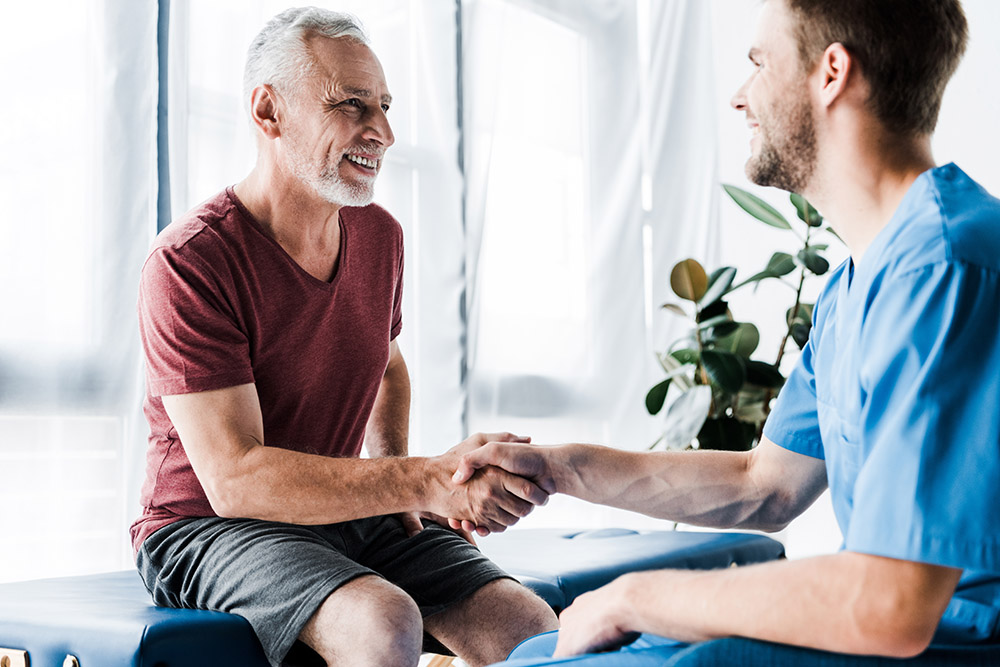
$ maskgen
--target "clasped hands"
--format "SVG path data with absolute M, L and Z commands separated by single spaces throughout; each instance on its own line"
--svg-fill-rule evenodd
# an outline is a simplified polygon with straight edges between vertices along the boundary
M 484 536 L 494 532 L 502 532 L 532 511 L 535 506 L 546 504 L 549 495 L 555 492 L 555 486 L 550 479 L 519 462 L 523 455 L 530 459 L 529 453 L 537 448 L 527 446 L 531 439 L 508 433 L 476 433 L 438 458 L 440 474 L 439 483 L 444 506 L 434 513 L 440 516 L 429 517 L 441 523 L 445 523 L 471 540 L 472 532 Z M 509 455 L 508 450 L 518 453 Z

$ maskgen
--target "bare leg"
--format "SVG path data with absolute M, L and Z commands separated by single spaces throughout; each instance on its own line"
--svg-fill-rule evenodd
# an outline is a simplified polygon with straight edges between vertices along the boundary
M 299 639 L 315 650 L 331 666 L 417 666 L 420 657 L 422 642 L 422 618 L 416 603 L 402 590 L 379 577 L 368 575 L 352 580 L 332 593 L 303 628 Z
M 501 579 L 489 583 L 468 598 L 441 612 L 424 619 L 424 626 L 429 633 L 470 665 L 474 667 L 504 660 L 512 649 L 525 638 L 558 628 L 558 620 L 547 604 L 528 589 L 510 579 Z

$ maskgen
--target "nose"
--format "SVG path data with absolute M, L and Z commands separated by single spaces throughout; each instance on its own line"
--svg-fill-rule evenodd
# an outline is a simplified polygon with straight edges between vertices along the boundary
M 389 121 L 385 112 L 380 106 L 373 105 L 373 109 L 369 116 L 369 120 L 363 136 L 366 140 L 375 142 L 386 148 L 390 147 L 394 142 L 394 136 Z
M 740 87 L 733 96 L 730 101 L 731 106 L 738 111 L 745 111 L 747 107 L 746 91 L 752 77 L 746 80 Z

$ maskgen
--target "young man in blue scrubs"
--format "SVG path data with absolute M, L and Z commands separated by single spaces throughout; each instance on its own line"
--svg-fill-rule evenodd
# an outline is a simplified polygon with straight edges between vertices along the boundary
M 958 0 L 766 0 L 750 56 L 754 71 L 731 101 L 746 116 L 752 135 L 747 174 L 754 182 L 802 193 L 822 211 L 849 247 L 851 258 L 834 272 L 816 306 L 813 334 L 776 404 L 759 446 L 751 452 L 685 452 L 639 453 L 581 444 L 541 447 L 495 443 L 466 455 L 455 480 L 489 463 L 532 478 L 546 490 L 692 524 L 774 530 L 784 527 L 829 486 L 845 544 L 838 554 L 720 571 L 659 571 L 632 573 L 578 599 L 561 615 L 562 631 L 525 642 L 509 664 L 656 665 L 726 664 L 883 665 L 882 656 L 901 658 L 907 665 L 996 664 L 1000 657 L 1000 320 L 1000 203 L 953 164 L 935 167 L 930 141 L 945 88 L 965 49 L 967 26 Z

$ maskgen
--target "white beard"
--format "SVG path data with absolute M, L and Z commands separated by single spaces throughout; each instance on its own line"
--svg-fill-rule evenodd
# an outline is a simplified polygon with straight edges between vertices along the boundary
M 328 202 L 340 206 L 360 207 L 372 203 L 374 195 L 374 177 L 359 176 L 354 182 L 349 182 L 341 177 L 338 171 L 339 166 L 318 165 L 311 161 L 290 142 L 287 145 L 287 154 L 289 166 L 294 176 L 309 186 L 322 198 Z

